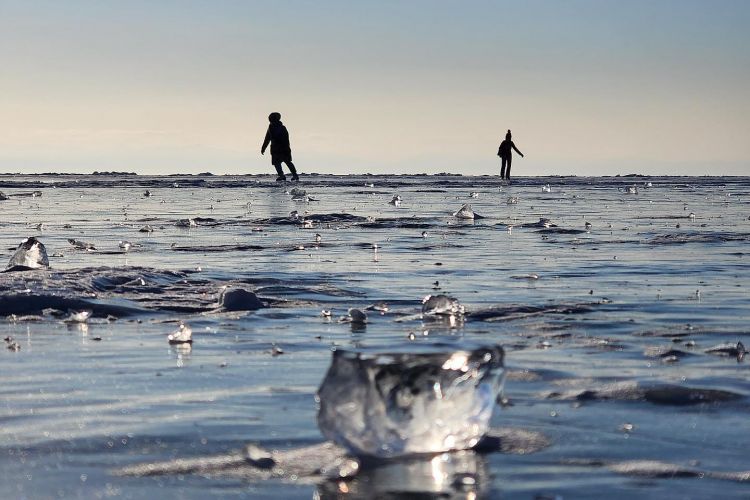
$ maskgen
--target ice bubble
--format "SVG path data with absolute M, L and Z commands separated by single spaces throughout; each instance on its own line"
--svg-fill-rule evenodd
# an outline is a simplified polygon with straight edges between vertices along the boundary
M 389 458 L 415 454 L 436 453 L 473 448 L 487 431 L 497 396 L 503 388 L 503 349 L 499 346 L 477 346 L 466 343 L 460 346 L 455 344 L 427 344 L 417 347 L 411 344 L 399 350 L 380 350 L 365 348 L 354 351 L 338 349 L 333 354 L 332 363 L 318 391 L 319 408 L 318 425 L 324 435 L 356 455 Z

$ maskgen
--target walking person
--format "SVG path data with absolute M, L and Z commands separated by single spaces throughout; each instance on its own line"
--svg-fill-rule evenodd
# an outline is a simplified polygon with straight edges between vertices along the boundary
M 511 139 L 512 137 L 511 130 L 508 130 L 504 140 L 500 145 L 497 153 L 501 160 L 501 179 L 510 180 L 510 175 L 512 159 L 512 150 L 515 150 L 523 159 L 524 155 L 517 148 Z M 507 165 L 507 171 L 506 168 L 506 163 Z
M 261 154 L 263 155 L 270 142 L 271 159 L 278 175 L 276 181 L 285 181 L 286 177 L 282 169 L 282 163 L 286 164 L 292 176 L 292 181 L 298 181 L 299 178 L 292 160 L 289 134 L 286 128 L 281 121 L 281 114 L 277 112 L 272 112 L 268 118 L 270 123 L 261 148 Z

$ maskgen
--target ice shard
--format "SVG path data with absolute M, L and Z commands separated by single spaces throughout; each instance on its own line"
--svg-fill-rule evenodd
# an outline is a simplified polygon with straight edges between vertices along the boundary
M 7 266 L 6 270 L 16 270 L 49 268 L 49 261 L 45 246 L 33 236 L 23 241 L 17 248 L 14 254 L 11 258 Z
M 464 342 L 460 344 L 427 344 L 387 350 L 372 348 L 349 350 L 338 349 L 333 354 L 332 363 L 318 392 L 319 407 L 318 424 L 323 434 L 356 455 L 386 458 L 469 449 L 476 445 L 487 431 L 497 396 L 502 389 L 504 377 L 502 348 L 496 345 L 482 346 Z

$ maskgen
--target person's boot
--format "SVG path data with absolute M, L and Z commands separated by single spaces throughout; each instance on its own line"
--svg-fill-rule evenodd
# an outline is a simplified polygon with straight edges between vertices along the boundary
M 288 166 L 292 175 L 291 181 L 298 181 L 299 179 L 299 177 L 293 164 L 289 164 Z
M 277 172 L 277 177 L 276 182 L 282 181 L 286 181 L 286 178 L 281 167 L 281 165 L 274 165 L 275 168 Z

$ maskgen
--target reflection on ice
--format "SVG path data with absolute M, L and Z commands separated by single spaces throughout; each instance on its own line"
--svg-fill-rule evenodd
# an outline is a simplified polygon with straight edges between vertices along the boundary
M 483 497 L 487 492 L 488 476 L 484 457 L 472 451 L 459 451 L 431 456 L 412 457 L 404 459 L 365 464 L 353 479 L 328 481 L 319 485 L 317 498 L 338 498 L 344 493 L 356 498 L 405 498 L 414 496 L 431 498 L 436 497 L 450 499 Z
M 318 393 L 319 402 L 318 425 L 326 437 L 344 446 L 355 455 L 388 458 L 416 454 L 468 449 L 476 445 L 486 432 L 496 399 L 503 382 L 503 349 L 499 346 L 480 347 L 449 344 L 431 344 L 417 347 L 412 346 L 387 352 L 365 349 L 354 351 L 338 350 L 334 352 L 332 363 Z

